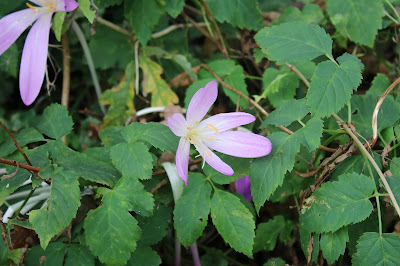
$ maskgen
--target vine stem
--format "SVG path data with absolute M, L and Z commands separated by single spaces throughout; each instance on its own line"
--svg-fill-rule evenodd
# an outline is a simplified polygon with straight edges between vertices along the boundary
M 7 164 L 7 165 L 18 166 L 21 168 L 26 169 L 26 170 L 36 172 L 36 173 L 42 170 L 42 168 L 36 167 L 33 166 L 20 163 L 18 163 L 15 161 L 10 160 L 2 158 L 0 158 L 0 163 Z
M 28 158 L 17 141 L 13 135 L 4 124 L 0 121 L 0 124 L 3 128 L 8 134 L 12 139 L 15 145 L 19 151 L 23 156 L 26 162 L 31 166 L 32 166 L 32 165 Z M 15 166 L 17 166 L 16 163 Z
M 70 52 L 69 39 L 67 33 L 63 33 L 61 40 L 62 42 L 63 62 L 63 74 L 62 93 L 61 104 L 65 106 L 67 110 L 68 108 L 69 97 L 70 91 Z
M 367 158 L 375 169 L 382 181 L 396 210 L 397 213 L 400 217 L 400 208 L 398 203 L 386 179 L 381 170 L 372 157 L 360 141 L 351 130 L 347 125 L 339 116 L 334 113 L 332 113 L 332 115 L 340 124 L 353 140 L 356 143 L 360 150 Z

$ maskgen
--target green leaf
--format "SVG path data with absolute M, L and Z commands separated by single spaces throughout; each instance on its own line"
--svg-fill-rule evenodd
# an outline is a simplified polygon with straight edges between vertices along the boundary
M 293 22 L 291 23 L 285 23 L 277 26 L 267 27 L 258 32 L 255 37 L 256 42 L 261 46 L 259 47 L 266 49 L 265 52 L 270 60 L 276 60 L 278 64 L 292 63 L 297 61 L 313 59 L 321 55 L 325 55 L 329 58 L 333 58 L 332 53 L 332 41 L 329 35 L 320 26 L 309 24 L 302 22 Z
M 269 258 L 267 262 L 262 265 L 265 266 L 284 266 L 288 264 L 283 260 L 284 259 L 279 258 Z
M 349 101 L 354 89 L 356 90 L 361 81 L 361 70 L 358 64 L 353 61 L 346 61 L 338 66 L 333 61 L 326 61 L 319 64 L 311 80 L 307 96 L 307 103 L 311 108 L 311 112 L 314 116 L 325 117 L 330 116 L 332 113 L 338 111 Z
M 175 18 L 182 12 L 185 2 L 184 0 L 166 0 L 166 5 L 165 7 L 166 11 L 171 17 Z
M 0 70 L 6 72 L 13 77 L 17 77 L 19 62 L 20 52 L 19 52 L 16 44 L 12 44 L 0 57 Z
M 293 222 L 285 220 L 283 216 L 277 215 L 270 220 L 266 222 L 258 224 L 255 234 L 257 235 L 254 240 L 254 244 L 253 251 L 254 253 L 258 252 L 262 250 L 271 251 L 275 248 L 278 236 L 280 233 L 280 238 L 283 242 L 287 243 L 290 238 L 293 228 Z M 282 237 L 289 235 L 289 239 Z
M 320 245 L 320 247 L 323 253 L 324 258 L 326 259 L 329 264 L 333 264 L 337 259 L 338 261 L 339 256 L 344 254 L 346 247 L 346 242 L 349 242 L 348 230 L 347 227 L 344 227 L 335 232 L 332 232 L 321 234 Z
M 354 173 L 346 174 L 340 176 L 338 181 L 324 183 L 319 189 L 314 192 L 312 200 L 311 208 L 307 207 L 304 208 L 300 217 L 300 225 L 305 227 L 310 232 L 315 232 L 319 233 L 330 232 L 334 232 L 346 225 L 350 224 L 354 224 L 364 220 L 369 216 L 373 209 L 372 205 L 369 199 L 375 187 L 374 182 L 368 177 Z
M 93 256 L 90 252 L 88 247 L 79 245 L 71 245 L 68 249 L 66 256 L 64 265 L 66 266 L 83 265 L 88 266 L 95 265 L 95 261 Z
M 292 122 L 303 119 L 307 115 L 309 111 L 307 104 L 305 99 L 298 100 L 292 99 L 293 100 L 288 100 L 281 103 L 276 110 L 272 111 L 267 118 L 266 118 L 261 126 L 262 128 L 268 124 L 279 126 L 280 125 L 285 126 L 289 126 Z
M 2 206 L 5 201 L 6 197 L 11 194 L 19 188 L 25 181 L 29 179 L 31 174 L 26 170 L 22 169 L 19 169 L 15 176 L 9 179 L 1 179 L 0 182 L 0 206 Z M 17 168 L 13 167 L 8 173 L 13 173 L 15 172 Z
M 102 204 L 97 209 L 89 211 L 84 223 L 85 234 L 86 242 L 90 248 L 92 254 L 98 256 L 100 261 L 107 264 L 117 264 L 121 265 L 126 264 L 130 257 L 132 252 L 136 249 L 136 243 L 139 239 L 141 234 L 141 229 L 138 227 L 136 219 L 128 212 L 133 210 L 134 206 L 133 201 L 137 200 L 129 188 L 131 184 L 126 185 L 125 182 L 132 183 L 137 181 L 124 178 L 119 181 L 114 190 L 111 190 L 103 187 L 98 189 L 98 193 L 103 195 Z
M 99 136 L 104 145 L 108 147 L 111 147 L 115 145 L 126 141 L 122 135 L 122 132 L 125 127 L 121 126 L 111 126 L 113 127 L 108 127 L 99 132 Z
M 215 16 L 216 20 L 222 23 L 226 21 L 231 24 L 240 28 L 241 29 L 246 28 L 250 30 L 257 30 L 263 27 L 263 21 L 261 11 L 256 0 L 249 0 L 245 1 L 237 0 L 206 0 L 209 8 L 214 16 Z
M 323 131 L 323 122 L 320 118 L 316 118 L 314 117 L 308 121 L 305 127 L 300 129 L 301 130 L 296 131 L 294 137 L 311 152 L 315 150 L 319 146 Z
M 21 130 L 18 134 L 14 134 L 14 136 L 19 145 L 22 147 L 28 144 L 45 140 L 42 135 L 36 129 L 32 128 L 26 128 Z M 10 138 L 8 138 L 0 147 L 0 155 L 1 157 L 5 157 L 10 154 L 17 150 L 17 148 L 14 141 Z
M 2 265 L 6 265 L 10 264 L 10 259 L 9 261 L 8 255 L 9 253 L 7 244 L 3 241 L 0 241 L 0 264 Z
M 110 7 L 108 6 L 121 5 L 123 1 L 124 0 L 96 0 L 96 2 L 95 2 L 98 7 L 105 8 Z
M 121 143 L 116 145 L 111 148 L 111 158 L 116 168 L 121 172 L 123 176 L 142 179 L 147 179 L 151 178 L 153 165 L 151 156 L 146 145 L 140 142 L 134 142 L 132 143 Z
M 55 34 L 57 41 L 61 42 L 61 36 L 63 32 L 63 26 L 66 13 L 67 12 L 57 12 L 54 16 L 52 22 L 52 28 Z
M 372 48 L 374 43 L 374 39 L 382 25 L 382 19 L 384 9 L 382 1 L 370 0 L 328 0 L 326 8 L 330 18 L 330 19 L 337 29 L 342 35 L 359 44 L 368 46 Z
M 166 82 L 161 76 L 163 70 L 161 66 L 155 62 L 145 55 L 141 54 L 139 58 L 139 65 L 143 72 L 143 79 L 142 83 L 143 93 L 145 97 L 148 93 L 152 93 L 151 102 L 151 106 L 168 106 L 172 105 L 177 104 L 179 100 L 177 95 L 171 89 Z M 150 2 L 154 0 L 148 1 Z
M 135 67 L 134 62 L 130 62 L 126 68 L 124 77 L 121 80 L 118 85 L 110 89 L 103 92 L 100 98 L 100 102 L 105 105 L 108 105 L 109 107 L 105 116 L 102 123 L 102 129 L 106 128 L 110 126 L 115 126 L 124 125 L 127 120 L 132 114 L 135 110 L 133 102 L 134 100 L 134 91 Z
M 155 26 L 157 25 L 160 18 L 164 11 L 160 3 L 156 0 L 136 0 L 134 1 L 126 0 L 124 5 L 125 9 L 125 17 L 129 19 L 138 39 L 143 46 L 145 46 L 151 37 L 152 32 Z
M 91 10 L 90 0 L 78 0 L 79 5 L 79 9 L 81 10 L 83 14 L 88 20 L 92 25 L 95 15 L 96 11 Z
M 217 230 L 225 241 L 235 250 L 244 254 L 251 258 L 252 258 L 252 251 L 253 241 L 255 236 L 254 232 L 255 226 L 253 217 L 249 210 L 242 204 L 238 198 L 231 194 L 222 190 L 216 189 L 212 198 L 211 207 L 211 216 L 214 224 Z
M 80 205 L 80 194 L 79 183 L 76 174 L 71 171 L 66 171 L 62 169 L 58 169 L 53 174 L 49 199 L 47 202 L 47 208 L 31 211 L 29 215 L 29 220 L 40 239 L 41 248 L 45 249 L 52 238 L 59 233 L 69 225 L 75 216 Z
M 211 187 L 209 183 L 202 174 L 196 173 L 189 173 L 188 184 L 184 189 L 181 197 L 176 202 L 174 213 L 174 227 L 181 243 L 187 247 L 197 240 L 201 236 L 204 229 L 207 224 L 208 219 L 208 215 L 210 211 L 211 201 L 210 197 L 211 195 Z
M 149 247 L 145 246 L 139 246 L 132 254 L 130 259 L 127 264 L 127 265 L 132 266 L 141 265 L 152 266 L 156 266 L 161 265 L 162 261 L 159 255 Z
M 32 249 L 28 251 L 25 257 L 24 261 L 27 266 L 34 265 L 48 266 L 63 265 L 64 257 L 66 246 L 64 243 L 56 242 L 49 244 L 46 250 L 43 250 L 40 246 L 36 246 L 32 247 Z M 44 259 L 41 263 L 40 261 Z
M 366 93 L 366 95 L 372 94 L 375 95 L 379 95 L 383 94 L 386 89 L 390 86 L 391 82 L 389 78 L 384 74 L 380 73 L 378 73 L 374 78 L 371 86 Z M 393 91 L 388 95 L 391 95 L 391 93 L 393 97 Z
M 288 22 L 305 22 L 309 24 L 319 24 L 324 18 L 324 17 L 323 13 L 318 5 L 314 4 L 309 4 L 304 6 L 301 10 L 295 7 L 288 7 L 284 9 L 282 13 L 278 18 L 278 19 L 272 21 L 271 25 L 276 25 Z
M 250 172 L 251 188 L 253 199 L 257 212 L 278 186 L 282 185 L 285 173 L 293 169 L 295 158 L 295 154 L 299 152 L 300 146 L 296 138 L 283 132 L 277 132 L 267 136 L 273 145 L 273 147 L 270 155 L 260 158 L 255 159 L 251 165 Z
M 168 126 L 158 123 L 150 122 L 145 124 L 141 123 L 132 123 L 123 129 L 121 133 L 123 137 L 126 142 L 134 142 L 140 140 L 145 141 L 157 148 L 163 151 L 175 152 L 177 149 L 179 141 L 178 137 L 172 133 Z
M 357 246 L 356 248 L 357 240 L 366 232 L 378 232 L 378 228 L 379 228 L 377 216 L 376 214 L 372 213 L 367 219 L 359 223 L 352 225 L 347 226 L 348 230 L 349 238 L 349 242 L 347 245 L 348 252 L 349 256 L 353 256 L 357 251 Z
M 142 230 L 142 236 L 139 241 L 139 246 L 147 246 L 154 245 L 161 241 L 168 231 L 169 221 L 171 218 L 172 211 L 170 207 L 164 205 L 160 205 L 159 207 L 154 209 L 153 215 L 149 217 L 137 216 L 136 218 L 138 222 L 139 226 Z
M 358 241 L 357 248 L 357 253 L 353 254 L 352 262 L 354 266 L 371 265 L 398 265 L 400 258 L 400 237 L 392 233 L 386 233 L 381 235 L 377 233 L 373 232 L 367 232 L 362 235 Z
M 71 116 L 70 117 L 66 108 L 66 107 L 55 103 L 49 106 L 45 109 L 43 114 L 40 118 L 36 127 L 40 132 L 49 137 L 55 139 L 59 139 L 64 136 L 68 134 L 72 131 L 73 124 Z
M 319 234 L 312 234 L 303 228 L 305 227 L 300 226 L 299 229 L 299 233 L 300 237 L 301 247 L 305 256 L 307 259 L 307 261 L 310 260 L 310 263 L 318 261 L 320 248 L 319 242 L 320 236 Z M 311 254 L 309 254 L 309 248 L 312 247 L 311 252 Z

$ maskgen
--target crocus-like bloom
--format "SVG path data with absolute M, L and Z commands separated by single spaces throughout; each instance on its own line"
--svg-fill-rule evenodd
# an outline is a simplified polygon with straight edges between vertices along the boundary
M 4 53 L 31 24 L 36 21 L 29 32 L 24 45 L 21 61 L 19 78 L 20 92 L 21 97 L 25 105 L 29 105 L 35 100 L 39 93 L 43 82 L 46 68 L 49 34 L 51 23 L 51 19 L 54 12 L 68 12 L 78 8 L 78 3 L 73 0 L 29 0 L 39 6 L 34 6 L 28 3 L 26 4 L 29 8 L 16 12 L 10 14 L 0 19 L 0 55 Z
M 252 122 L 256 119 L 253 115 L 241 112 L 218 114 L 201 121 L 217 98 L 218 90 L 216 81 L 211 81 L 205 87 L 198 90 L 194 95 L 189 104 L 185 119 L 182 114 L 175 114 L 167 119 L 167 124 L 174 134 L 181 137 L 176 155 L 176 164 L 178 173 L 187 185 L 190 144 L 193 144 L 205 161 L 212 167 L 219 172 L 226 175 L 233 175 L 234 172 L 232 168 L 221 160 L 212 150 L 215 150 L 228 155 L 245 158 L 251 158 L 262 157 L 269 154 L 272 148 L 271 142 L 265 137 L 248 132 L 241 132 L 229 130 Z
M 250 187 L 251 183 L 249 177 L 250 176 L 242 176 L 244 177 L 235 180 L 235 191 L 243 195 L 245 199 L 251 202 L 252 201 L 252 197 Z

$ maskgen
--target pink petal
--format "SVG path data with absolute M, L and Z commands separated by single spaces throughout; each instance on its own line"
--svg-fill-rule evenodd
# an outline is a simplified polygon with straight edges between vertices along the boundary
M 72 0 L 64 0 L 64 11 L 69 12 L 75 10 L 79 5 L 76 1 Z
M 179 144 L 176 154 L 176 166 L 179 176 L 182 178 L 186 185 L 188 184 L 188 168 L 189 158 L 190 146 L 190 142 L 185 139 L 187 138 L 181 138 Z
M 250 181 L 249 176 L 243 176 L 243 177 L 236 180 L 235 181 L 235 191 L 241 194 L 245 197 L 245 199 L 251 202 L 252 201 L 252 197 L 250 188 L 251 184 Z
M 200 122 L 207 113 L 210 108 L 215 101 L 218 95 L 218 91 L 217 82 L 214 80 L 206 84 L 205 88 L 200 88 L 194 95 L 191 100 L 188 107 L 186 116 L 188 124 L 191 125 L 195 124 L 196 122 Z
M 0 55 L 4 53 L 17 39 L 25 30 L 28 27 L 38 18 L 39 14 L 32 9 L 28 8 L 17 12 L 12 13 L 0 19 Z
M 255 121 L 255 117 L 251 114 L 240 112 L 234 112 L 232 113 L 224 113 L 215 115 L 206 119 L 199 123 L 197 127 L 207 128 L 208 130 L 203 134 L 216 133 L 214 129 L 215 129 L 219 132 L 221 132 L 243 125 L 248 124 Z
M 42 14 L 38 19 L 31 29 L 27 37 L 25 42 L 21 60 L 20 73 L 20 91 L 21 97 L 25 105 L 30 105 L 35 100 L 39 93 L 42 85 L 45 73 L 47 58 L 49 34 L 51 22 L 52 12 L 47 14 Z
M 176 113 L 171 116 L 166 118 L 167 124 L 168 126 L 175 135 L 181 137 L 185 137 L 187 132 L 187 126 L 188 126 L 186 121 L 182 114 L 178 113 Z
M 207 147 L 205 145 L 201 144 L 200 145 L 195 145 L 195 147 L 200 154 L 207 163 L 213 168 L 217 171 L 223 174 L 228 175 L 233 175 L 234 173 L 233 169 L 227 164 L 221 160 L 218 156 Z
M 225 154 L 237 157 L 246 158 L 253 158 L 262 157 L 267 155 L 271 152 L 272 146 L 270 140 L 265 137 L 253 133 L 232 131 L 226 131 L 219 134 L 214 134 L 215 140 L 203 140 L 203 143 L 210 148 Z

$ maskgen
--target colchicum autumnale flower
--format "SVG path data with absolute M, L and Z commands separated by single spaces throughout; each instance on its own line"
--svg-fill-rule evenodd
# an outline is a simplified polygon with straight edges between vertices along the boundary
M 190 144 L 194 145 L 196 149 L 207 163 L 213 168 L 219 172 L 226 175 L 233 175 L 234 171 L 231 167 L 220 159 L 212 150 L 218 151 L 231 156 L 245 158 L 253 158 L 266 156 L 271 152 L 272 146 L 271 142 L 265 137 L 248 132 L 244 132 L 232 131 L 233 128 L 253 122 L 256 118 L 249 113 L 238 112 L 218 114 L 201 121 L 217 98 L 218 90 L 216 81 L 211 81 L 205 87 L 198 90 L 194 95 L 189 104 L 186 115 L 186 120 L 182 114 L 175 114 L 167 119 L 167 124 L 174 134 L 181 137 L 176 154 L 176 164 L 178 173 L 187 185 L 188 181 L 188 169 Z
M 52 15 L 56 12 L 68 12 L 78 8 L 78 3 L 73 0 L 31 0 L 29 1 L 39 6 L 34 6 L 27 3 L 28 8 L 17 12 L 12 13 L 0 19 L 0 55 L 2 55 L 32 23 L 36 21 L 29 32 L 24 45 L 21 61 L 19 78 L 20 94 L 25 105 L 29 105 L 35 100 L 39 93 L 43 83 L 46 67 L 49 36 Z
M 251 202 L 252 201 L 251 188 L 251 183 L 249 177 L 250 176 L 242 176 L 244 177 L 235 180 L 235 189 L 237 193 L 239 193 L 244 196 L 245 199 Z

